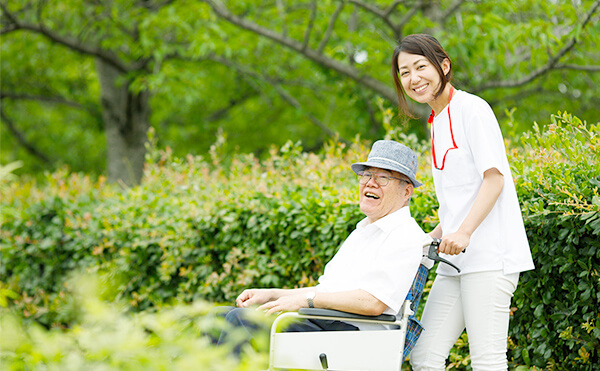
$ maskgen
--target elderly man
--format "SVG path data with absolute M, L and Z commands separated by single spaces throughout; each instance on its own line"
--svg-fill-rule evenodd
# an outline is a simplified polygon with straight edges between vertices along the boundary
M 394 141 L 381 140 L 374 143 L 366 162 L 352 164 L 351 168 L 358 176 L 360 209 L 366 216 L 349 236 L 326 267 L 316 286 L 294 289 L 246 289 L 236 299 L 237 308 L 229 312 L 225 317 L 233 324 L 253 328 L 245 320 L 244 309 L 255 306 L 269 314 L 285 311 L 295 311 L 306 307 L 332 309 L 364 315 L 397 314 L 407 294 L 422 258 L 423 244 L 427 237 L 412 217 L 408 206 L 414 189 L 422 184 L 415 179 L 418 161 L 416 154 L 406 146 Z M 290 326 L 288 331 L 359 330 L 378 325 L 320 320 L 305 320 Z

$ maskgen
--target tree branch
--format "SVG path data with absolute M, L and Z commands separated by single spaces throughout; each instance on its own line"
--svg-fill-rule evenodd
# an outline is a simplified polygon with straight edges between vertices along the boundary
M 10 25 L 1 29 L 0 30 L 0 35 L 4 35 L 14 31 L 18 30 L 18 27 L 15 26 L 17 25 L 11 24 Z
M 404 27 L 411 19 L 420 9 L 420 1 L 414 3 L 413 7 L 406 13 L 402 19 L 398 22 L 396 34 L 395 35 L 397 40 L 395 41 L 399 42 L 402 36 L 402 30 Z
M 590 72 L 600 72 L 600 65 L 595 65 L 587 66 L 583 65 L 563 64 L 558 64 L 553 68 L 558 69 L 566 69 L 583 71 Z
M 323 51 L 330 38 L 338 18 L 345 5 L 343 0 L 338 6 L 331 17 L 326 31 L 317 49 L 317 54 L 323 54 Z
M 358 83 L 363 85 L 379 94 L 386 99 L 392 102 L 397 102 L 397 97 L 395 91 L 388 85 L 376 79 L 364 74 L 353 67 L 331 58 L 327 57 L 308 47 L 303 49 L 302 44 L 297 41 L 281 35 L 269 29 L 263 27 L 255 23 L 239 17 L 233 14 L 219 3 L 213 0 L 202 0 L 209 5 L 218 16 L 239 27 L 267 38 L 279 44 L 297 52 L 303 55 L 308 59 L 322 66 L 330 69 L 350 78 Z
M 88 110 L 85 106 L 77 102 L 71 101 L 66 99 L 62 97 L 56 97 L 36 95 L 22 94 L 15 93 L 2 91 L 0 94 L 0 99 L 6 99 L 6 98 L 14 100 L 31 100 L 47 102 L 52 103 L 57 103 L 69 106 L 75 108 L 84 110 Z
M 565 55 L 568 51 L 572 49 L 576 42 L 575 38 L 573 38 L 554 56 L 549 60 L 547 64 L 533 71 L 532 73 L 517 80 L 509 81 L 499 81 L 481 85 L 473 89 L 473 93 L 476 94 L 485 90 L 497 88 L 508 88 L 519 87 L 527 84 L 552 70 L 560 58 Z
M 42 24 L 42 16 L 41 16 L 43 9 L 46 4 L 47 0 L 38 0 L 38 2 L 36 12 L 36 16 L 38 23 Z
M 394 10 L 395 10 L 397 6 L 403 2 L 402 0 L 396 0 L 386 9 L 384 15 L 387 17 L 389 17 Z
M 11 27 L 7 30 L 4 26 L 0 34 L 3 34 L 17 30 L 19 28 L 17 25 L 17 21 L 14 15 L 10 12 L 8 10 L 4 4 L 0 2 L 0 9 L 2 10 L 3 14 L 7 19 L 10 23 L 7 27 Z
M 350 144 L 349 142 L 340 136 L 339 136 L 326 125 L 313 115 L 302 107 L 302 105 L 290 94 L 278 84 L 273 84 L 273 86 L 278 93 L 286 102 L 305 114 L 311 122 L 322 130 L 328 135 L 333 138 L 336 138 L 340 141 L 348 145 Z
M 325 132 L 325 133 L 333 138 L 337 138 L 341 143 L 350 144 L 348 141 L 341 137 L 321 121 L 309 112 L 288 92 L 280 84 L 270 77 L 258 73 L 229 60 L 219 56 L 212 55 L 207 57 L 207 59 L 234 69 L 243 74 L 262 80 L 266 82 L 275 89 L 282 99 L 295 108 L 305 114 L 308 119 L 315 125 Z
M 158 1 L 154 2 L 150 1 L 142 1 L 138 3 L 138 5 L 151 11 L 155 11 L 165 6 L 167 6 L 175 2 L 175 0 L 166 0 L 164 1 Z
M 583 22 L 581 27 L 582 29 L 585 28 L 590 21 L 596 11 L 600 5 L 600 0 L 597 0 L 591 8 Z
M 0 91 L 0 100 L 6 99 L 15 100 L 30 100 L 34 101 L 65 105 L 73 108 L 85 111 L 91 116 L 95 118 L 101 118 L 101 113 L 98 106 L 94 104 L 88 104 L 88 105 L 73 101 L 60 96 L 49 96 L 37 95 L 25 94 L 2 91 Z
M 522 86 L 530 82 L 556 68 L 558 61 L 572 49 L 577 42 L 577 38 L 573 37 L 570 41 L 563 46 L 555 55 L 550 58 L 548 62 L 528 75 L 513 81 L 501 81 L 484 84 L 479 87 L 473 89 L 473 93 L 476 94 L 484 90 L 499 88 L 510 88 Z M 581 25 L 581 29 L 584 29 L 587 25 L 595 12 L 600 5 L 600 0 L 597 0 L 588 13 Z
M 316 1 L 311 2 L 311 13 L 308 26 L 305 32 L 304 37 L 303 46 L 303 50 L 305 50 L 308 46 L 310 40 L 310 36 L 314 25 L 314 23 L 316 16 L 317 11 L 316 13 L 317 8 Z
M 372 13 L 382 19 L 386 19 L 386 12 L 368 3 L 365 3 L 359 0 L 346 0 L 349 2 L 359 7 Z
M 355 66 L 355 56 L 356 52 L 355 48 L 350 39 L 347 39 L 345 43 L 347 45 L 345 46 L 347 53 L 347 60 L 349 65 L 353 67 Z M 348 30 L 351 34 L 355 34 L 357 30 L 357 22 L 358 24 L 357 17 L 358 19 L 357 12 L 357 8 L 354 8 L 349 19 L 347 24 Z
M 50 164 L 51 162 L 48 157 L 27 140 L 23 134 L 19 131 L 11 120 L 5 115 L 4 110 L 2 106 L 0 106 L 0 117 L 8 129 L 13 135 L 18 142 L 31 154 L 46 164 Z
M 139 36 L 139 32 L 137 23 L 134 24 L 131 30 L 127 28 L 127 26 L 114 18 L 110 9 L 105 8 L 101 14 L 104 18 L 105 17 L 119 30 L 124 34 L 130 37 L 133 41 L 138 41 Z
M 464 0 L 457 0 L 443 13 L 441 17 L 442 23 L 445 23 L 448 17 L 449 17 L 466 1 Z
M 398 26 L 393 23 L 389 17 L 391 13 L 398 4 L 394 3 L 386 10 L 382 10 L 372 5 L 359 0 L 347 0 L 351 3 L 361 8 L 370 12 L 383 20 L 390 28 L 397 37 L 399 36 L 401 30 Z
M 497 99 L 492 98 L 487 102 L 493 107 L 504 102 L 517 101 L 517 102 L 525 98 L 542 93 L 554 93 L 549 91 L 546 91 L 539 85 L 529 89 L 520 90 L 516 94 L 510 95 L 506 95 L 498 96 Z
M 280 14 L 282 22 L 282 35 L 287 36 L 287 25 L 286 10 L 284 5 L 283 4 L 282 0 L 277 0 L 276 3 L 278 11 Z
M 115 56 L 109 51 L 104 50 L 96 46 L 92 46 L 82 43 L 78 40 L 62 36 L 53 31 L 46 28 L 40 22 L 40 25 L 36 25 L 20 22 L 8 9 L 4 4 L 0 2 L 0 8 L 15 28 L 19 29 L 26 30 L 38 33 L 55 42 L 65 46 L 73 50 L 83 54 L 94 56 L 104 61 L 124 73 L 133 70 L 124 64 Z
M 209 122 L 214 122 L 220 120 L 226 116 L 230 110 L 239 105 L 243 103 L 251 97 L 253 96 L 252 91 L 248 90 L 238 97 L 230 99 L 226 106 L 214 112 L 207 116 L 206 121 Z

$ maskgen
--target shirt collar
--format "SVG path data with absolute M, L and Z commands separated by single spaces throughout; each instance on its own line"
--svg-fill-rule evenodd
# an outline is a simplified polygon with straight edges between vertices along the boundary
M 374 222 L 369 224 L 366 217 L 360 221 L 357 225 L 357 229 L 365 228 L 371 225 L 375 226 L 385 232 L 389 231 L 395 228 L 404 220 L 411 218 L 410 210 L 408 206 L 405 206 L 400 209 L 383 217 L 378 220 Z

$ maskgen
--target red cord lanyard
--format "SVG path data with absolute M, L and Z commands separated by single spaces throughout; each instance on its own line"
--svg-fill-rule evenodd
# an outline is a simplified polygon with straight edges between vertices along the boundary
M 458 148 L 456 144 L 454 139 L 451 119 L 450 110 L 450 103 L 454 90 L 455 89 L 451 86 L 449 97 L 448 108 L 449 126 L 453 147 L 447 150 L 443 157 L 442 164 L 441 168 L 438 168 L 437 163 L 435 147 L 435 140 L 434 127 L 433 122 L 435 114 L 433 109 L 428 120 L 428 123 L 431 124 L 432 137 L 431 142 L 432 140 L 432 151 L 433 161 L 434 167 L 438 170 L 443 170 L 445 165 L 446 156 L 450 150 Z

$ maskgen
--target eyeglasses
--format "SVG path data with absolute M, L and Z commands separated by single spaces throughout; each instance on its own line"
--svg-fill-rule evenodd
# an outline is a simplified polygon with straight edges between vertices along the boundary
M 382 187 L 384 187 L 388 185 L 391 179 L 395 179 L 407 183 L 412 183 L 404 179 L 390 176 L 386 175 L 382 175 L 364 172 L 360 172 L 356 175 L 358 175 L 359 182 L 362 186 L 368 183 L 370 179 L 373 179 L 375 183 Z

